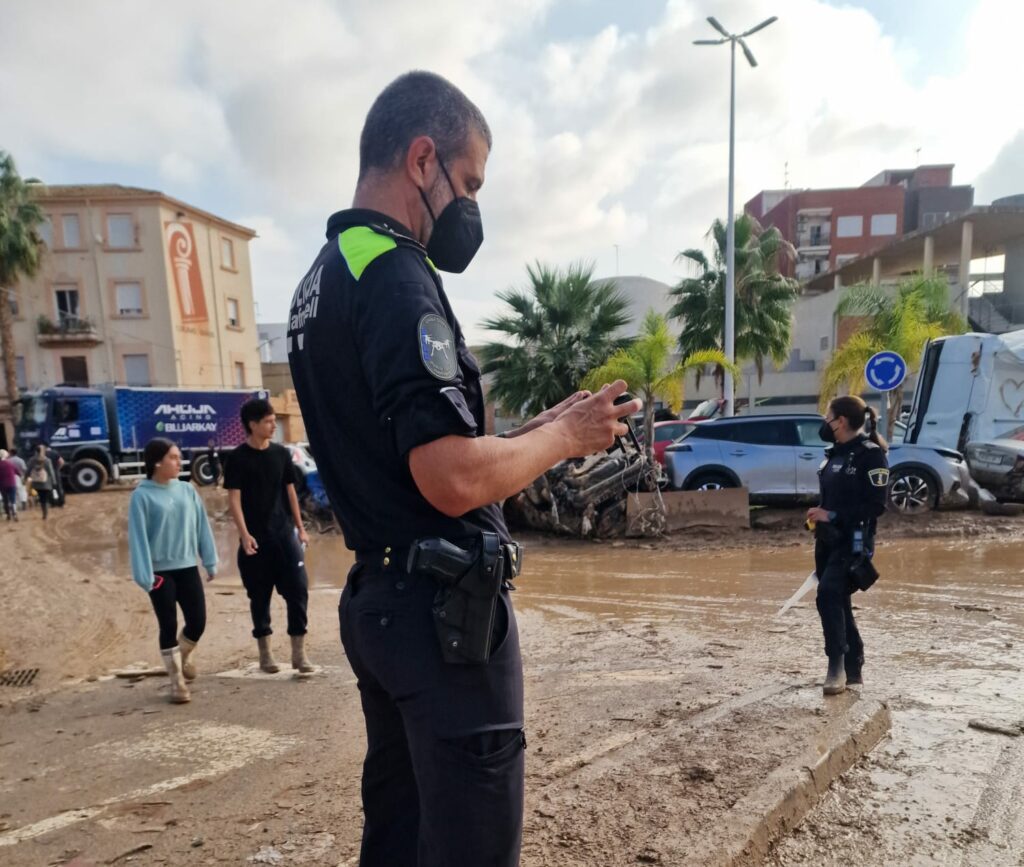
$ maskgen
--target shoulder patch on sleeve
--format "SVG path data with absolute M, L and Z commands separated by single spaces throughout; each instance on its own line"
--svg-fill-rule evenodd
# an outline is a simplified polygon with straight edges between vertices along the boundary
M 437 379 L 448 381 L 454 378 L 458 369 L 457 351 L 453 333 L 445 318 L 433 312 L 420 317 L 417 329 L 417 337 L 421 359 L 427 371 Z
M 886 468 L 878 468 L 869 470 L 868 477 L 872 485 L 876 487 L 885 487 L 888 485 L 889 477 L 889 470 Z

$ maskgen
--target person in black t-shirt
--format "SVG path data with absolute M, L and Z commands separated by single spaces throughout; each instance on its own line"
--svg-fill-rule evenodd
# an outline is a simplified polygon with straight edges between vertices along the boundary
M 304 565 L 304 549 L 309 540 L 302 523 L 291 458 L 287 449 L 271 442 L 276 426 L 276 417 L 269 401 L 254 398 L 242 406 L 241 417 L 248 439 L 228 454 L 223 483 L 229 494 L 229 510 L 239 532 L 238 567 L 249 598 L 254 636 L 258 641 L 260 669 L 274 674 L 281 669 L 271 651 L 271 597 L 275 587 L 286 603 L 288 632 L 291 639 L 292 665 L 301 675 L 315 671 L 305 652 L 304 643 L 307 626 L 308 581 Z

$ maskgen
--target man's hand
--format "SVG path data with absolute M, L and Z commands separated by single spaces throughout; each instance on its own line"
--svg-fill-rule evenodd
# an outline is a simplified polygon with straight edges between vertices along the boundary
M 807 520 L 819 523 L 830 523 L 830 513 L 826 510 L 820 507 L 812 507 L 807 512 Z
M 629 427 L 618 419 L 640 412 L 644 404 L 637 398 L 627 403 L 615 405 L 614 400 L 627 391 L 627 384 L 621 379 L 611 384 L 603 386 L 596 394 L 578 399 L 564 410 L 552 424 L 557 425 L 561 433 L 569 441 L 571 457 L 581 457 L 606 449 L 612 445 L 616 436 L 627 436 Z
M 591 392 L 587 390 L 582 390 L 576 392 L 563 400 L 554 406 L 540 413 L 533 419 L 534 427 L 549 423 L 555 421 L 567 410 L 582 400 L 591 397 Z
M 297 529 L 297 537 L 300 544 L 304 546 L 308 546 L 310 540 L 309 536 L 307 532 L 303 526 L 299 526 Z
M 256 554 L 258 550 L 258 544 L 254 537 L 247 533 L 240 536 L 240 542 L 244 553 L 248 556 L 252 556 Z

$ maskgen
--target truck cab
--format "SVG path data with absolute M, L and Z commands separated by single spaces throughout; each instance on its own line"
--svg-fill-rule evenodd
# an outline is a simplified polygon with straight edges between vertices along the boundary
M 55 387 L 24 394 L 16 404 L 20 411 L 16 417 L 15 440 L 17 451 L 24 456 L 30 455 L 40 443 L 46 444 L 65 460 L 63 473 L 75 491 L 89 492 L 101 489 L 114 470 L 110 450 L 110 425 L 103 393 L 97 390 L 83 388 Z

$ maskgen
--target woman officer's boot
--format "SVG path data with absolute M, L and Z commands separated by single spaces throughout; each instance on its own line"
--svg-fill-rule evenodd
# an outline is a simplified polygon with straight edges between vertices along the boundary
M 847 680 L 844 664 L 844 655 L 838 655 L 829 658 L 827 674 L 823 686 L 823 693 L 826 695 L 837 695 L 842 693 L 846 690 Z

